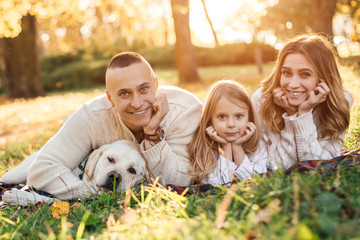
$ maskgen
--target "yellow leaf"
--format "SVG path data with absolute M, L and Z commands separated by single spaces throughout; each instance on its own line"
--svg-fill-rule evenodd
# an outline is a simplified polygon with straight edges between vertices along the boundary
M 62 215 L 68 215 L 70 211 L 70 206 L 69 202 L 59 201 L 58 202 L 54 202 L 51 206 L 52 214 L 53 218 L 59 218 L 61 214 Z

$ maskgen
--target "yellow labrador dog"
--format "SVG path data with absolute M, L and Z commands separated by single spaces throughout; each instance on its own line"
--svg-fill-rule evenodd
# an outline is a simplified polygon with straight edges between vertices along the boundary
M 111 144 L 107 144 L 95 150 L 90 154 L 89 158 L 79 165 L 80 166 L 72 171 L 76 176 L 83 177 L 85 181 L 89 181 L 96 189 L 100 189 L 106 191 L 121 191 L 142 181 L 146 175 L 146 166 L 145 161 L 140 153 L 136 144 L 127 140 L 120 140 Z M 5 204 L 16 205 L 20 205 L 24 206 L 41 202 L 45 202 L 50 203 L 57 199 L 55 194 L 55 198 L 51 198 L 32 191 L 26 191 L 14 188 L 3 193 L 2 199 Z M 5 173 L 0 179 L 0 182 L 7 184 L 18 184 L 25 183 L 30 166 L 35 159 L 37 153 L 34 153 L 19 165 Z M 85 171 L 81 171 L 82 167 L 84 167 Z

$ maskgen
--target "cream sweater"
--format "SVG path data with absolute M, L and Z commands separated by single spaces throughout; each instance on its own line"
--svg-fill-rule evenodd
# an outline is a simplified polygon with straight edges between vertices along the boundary
M 142 152 L 153 177 L 160 176 L 165 184 L 188 185 L 192 177 L 187 174 L 189 166 L 187 148 L 200 121 L 202 109 L 202 103 L 192 94 L 179 88 L 167 86 L 159 87 L 159 91 L 167 92 L 169 107 L 169 111 L 161 123 L 165 133 L 164 139 L 148 150 L 144 152 L 143 143 L 138 143 L 133 134 L 120 118 L 119 114 L 112 107 L 105 94 L 87 102 L 69 118 L 55 136 L 50 139 L 39 152 L 37 157 L 30 169 L 27 181 L 28 185 L 55 195 L 59 198 L 65 200 L 90 195 L 96 191 L 71 172 L 93 151 L 103 145 L 122 139 L 127 139 L 139 144 Z
M 285 123 L 285 127 L 280 134 L 276 134 L 263 124 L 260 108 L 264 100 L 261 98 L 262 92 L 260 87 L 252 96 L 252 103 L 254 107 L 264 139 L 267 144 L 270 167 L 274 168 L 279 167 L 284 170 L 301 161 L 306 160 L 329 159 L 339 155 L 345 135 L 345 131 L 341 136 L 341 141 L 332 142 L 330 139 L 324 139 L 318 140 L 318 135 L 320 131 L 319 114 L 316 109 L 305 114 L 299 117 L 296 115 L 290 116 L 286 113 L 283 114 L 283 118 Z M 351 106 L 351 95 L 345 92 L 345 96 Z
M 206 184 L 210 184 L 214 186 L 220 185 L 225 186 L 230 186 L 233 180 L 234 176 L 240 181 L 249 179 L 252 175 L 256 174 L 267 173 L 268 156 L 265 144 L 261 141 L 257 150 L 252 154 L 248 156 L 246 154 L 240 166 L 236 166 L 235 163 L 227 159 L 223 155 L 219 155 L 218 164 L 214 171 L 210 173 L 207 179 L 202 180 L 202 183 Z

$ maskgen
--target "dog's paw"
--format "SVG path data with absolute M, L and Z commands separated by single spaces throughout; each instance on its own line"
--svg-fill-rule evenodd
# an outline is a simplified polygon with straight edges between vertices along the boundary
M 41 195 L 33 191 L 28 192 L 14 188 L 12 189 L 4 192 L 3 196 L 2 197 L 3 202 L 4 202 L 9 205 L 16 205 L 27 206 L 41 202 L 50 203 L 54 201 L 54 199 Z

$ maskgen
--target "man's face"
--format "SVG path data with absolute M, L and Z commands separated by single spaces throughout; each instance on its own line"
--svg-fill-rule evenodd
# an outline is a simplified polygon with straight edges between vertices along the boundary
M 122 120 L 132 132 L 137 132 L 143 129 L 150 121 L 153 111 L 152 104 L 156 101 L 157 82 L 149 65 L 142 62 L 140 63 L 136 63 L 124 68 L 113 68 L 107 70 L 106 75 L 107 95 L 111 103 L 116 109 L 120 115 Z

